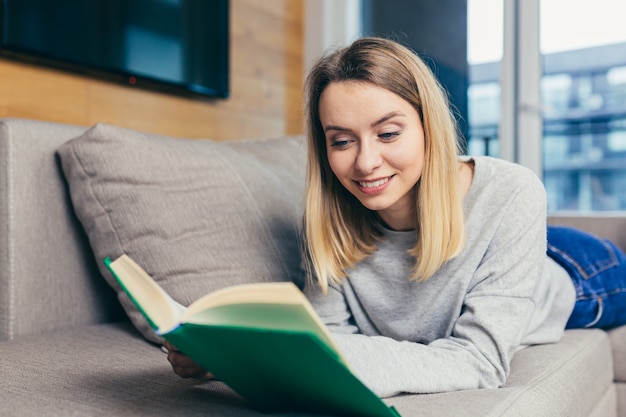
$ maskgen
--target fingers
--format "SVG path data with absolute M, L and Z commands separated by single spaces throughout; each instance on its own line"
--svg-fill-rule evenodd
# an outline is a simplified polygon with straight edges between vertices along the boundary
M 184 378 L 191 378 L 212 379 L 213 375 L 208 372 L 197 364 L 190 358 L 169 343 L 165 341 L 164 346 L 167 352 L 167 358 L 176 374 Z
M 166 341 L 163 342 L 163 346 L 165 349 L 167 354 L 167 351 L 178 351 L 170 342 Z

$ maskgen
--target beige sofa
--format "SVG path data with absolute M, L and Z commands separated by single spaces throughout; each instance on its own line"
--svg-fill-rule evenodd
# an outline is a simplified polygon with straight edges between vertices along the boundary
M 300 137 L 224 144 L 170 139 L 104 126 L 97 129 L 18 119 L 0 119 L 0 416 L 263 416 L 250 407 L 221 383 L 181 379 L 174 374 L 157 345 L 145 340 L 141 320 L 134 317 L 123 297 L 119 300 L 97 260 L 105 251 L 131 250 L 140 257 L 155 254 L 150 264 L 181 273 L 164 277 L 181 299 L 194 295 L 185 294 L 179 283 L 202 281 L 176 264 L 178 257 L 192 263 L 206 282 L 190 284 L 197 296 L 209 289 L 242 281 L 289 278 L 299 263 L 297 247 L 294 243 L 301 206 L 305 147 Z M 515 355 L 509 380 L 502 389 L 466 391 L 427 395 L 405 395 L 384 400 L 405 416 L 626 416 L 626 326 L 607 332 L 599 330 L 568 330 L 560 343 L 526 348 Z M 131 186 L 120 195 L 110 196 L 112 206 L 82 204 L 86 193 L 114 193 L 121 187 L 92 183 L 101 177 L 94 177 L 79 150 L 56 152 L 68 140 L 88 133 L 97 136 L 104 147 L 92 152 L 91 158 L 112 162 L 108 173 L 118 181 L 127 178 Z M 611 238 L 626 248 L 626 217 L 616 216 L 561 216 L 549 219 L 554 223 L 571 224 Z M 113 196 L 143 212 L 115 217 L 117 208 Z M 130 230 L 165 211 L 173 215 L 161 217 L 150 230 Z M 143 186 L 147 193 L 167 191 L 145 200 L 132 193 Z M 184 224 L 186 232 L 171 239 L 169 233 Z M 211 223 L 193 224 L 197 216 Z M 130 221 L 121 232 L 114 225 Z M 200 198 L 194 193 L 206 193 L 213 198 Z M 146 178 L 136 178 L 137 173 L 148 173 Z M 104 213 L 108 224 L 95 214 Z M 305 414 L 287 413 L 279 415 L 292 416 Z

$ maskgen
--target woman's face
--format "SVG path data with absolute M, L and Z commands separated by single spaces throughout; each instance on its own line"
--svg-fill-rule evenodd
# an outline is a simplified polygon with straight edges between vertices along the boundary
M 424 132 L 418 113 L 409 103 L 394 93 L 369 83 L 350 81 L 330 83 L 322 93 L 319 103 L 320 120 L 325 133 L 327 154 L 331 169 L 342 185 L 368 209 L 377 211 L 390 228 L 397 230 L 412 229 L 416 227 L 416 206 L 415 185 L 421 176 L 424 162 Z

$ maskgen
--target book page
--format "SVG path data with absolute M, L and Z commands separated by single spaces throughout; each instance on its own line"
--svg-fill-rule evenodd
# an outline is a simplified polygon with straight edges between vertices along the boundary
M 159 286 L 155 280 L 151 277 L 135 262 L 127 255 L 123 255 L 107 265 L 122 288 L 155 330 L 159 332 L 167 331 L 178 325 L 179 316 L 187 309 L 175 301 Z
M 224 288 L 205 295 L 201 297 L 190 305 L 186 314 L 188 315 L 217 306 L 232 304 L 261 303 L 301 304 L 308 301 L 302 292 L 291 282 L 266 282 L 262 283 L 256 283 L 236 285 Z
M 203 323 L 217 325 L 221 319 L 224 324 L 256 327 L 261 329 L 263 324 L 268 328 L 309 332 L 314 334 L 327 345 L 341 356 L 338 346 L 334 342 L 329 331 L 317 314 L 307 298 L 292 282 L 265 282 L 239 285 L 225 288 L 206 295 L 192 303 L 180 318 L 181 322 Z

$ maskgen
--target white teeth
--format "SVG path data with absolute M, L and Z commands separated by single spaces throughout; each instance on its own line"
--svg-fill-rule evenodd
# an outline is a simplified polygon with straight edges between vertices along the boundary
M 370 188 L 377 187 L 386 183 L 389 181 L 389 178 L 385 178 L 383 179 L 371 182 L 363 182 L 359 181 L 360 186 L 364 187 L 365 188 Z

